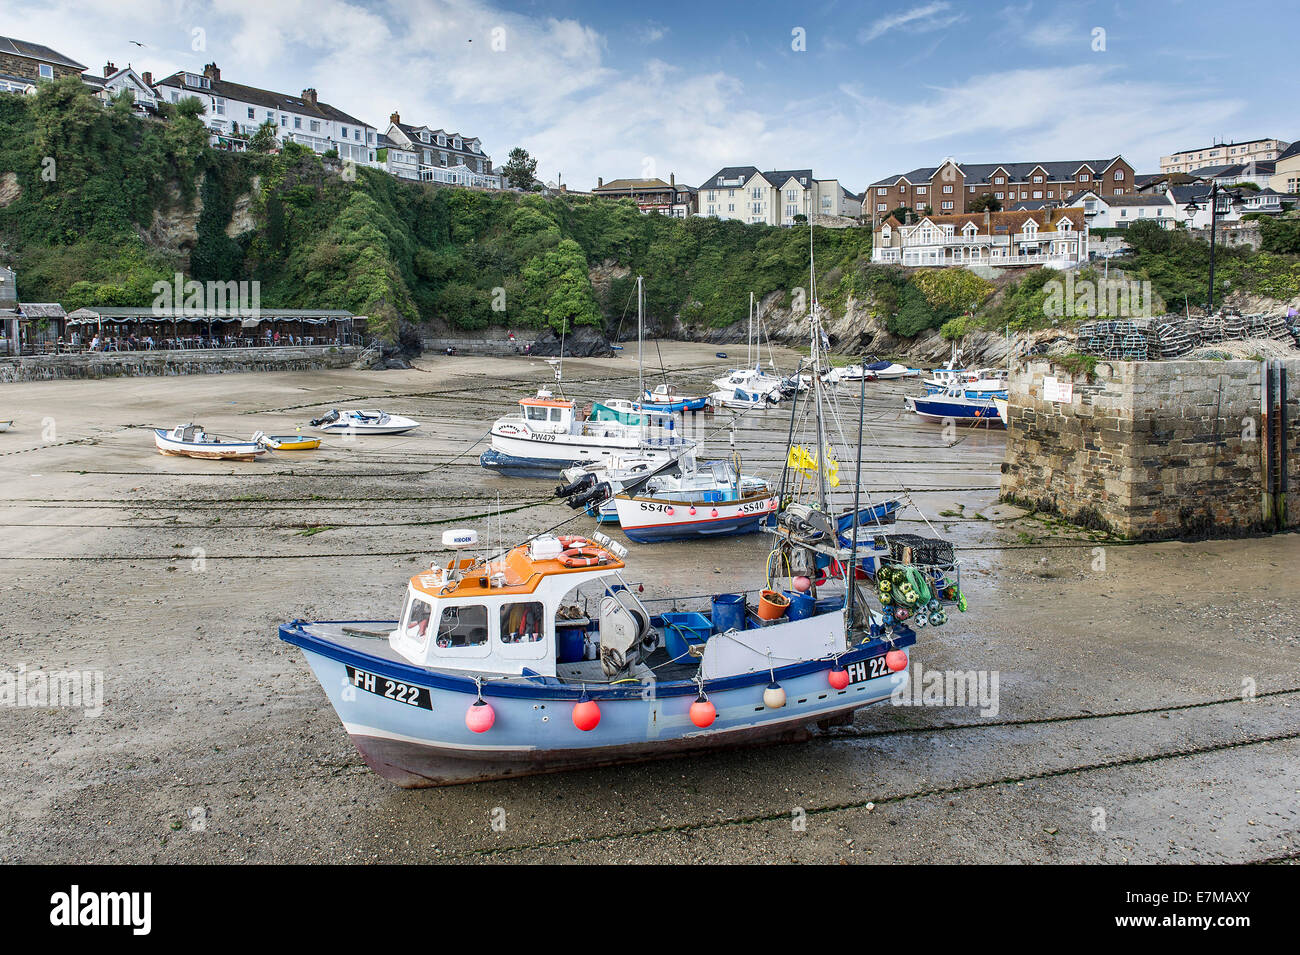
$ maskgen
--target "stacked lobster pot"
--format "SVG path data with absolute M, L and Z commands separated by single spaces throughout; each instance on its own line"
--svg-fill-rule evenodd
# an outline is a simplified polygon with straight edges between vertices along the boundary
M 874 578 L 885 626 L 901 623 L 917 627 L 940 626 L 948 621 L 948 609 L 953 606 L 963 613 L 968 604 L 960 586 L 960 572 L 951 543 L 940 539 L 908 534 L 891 534 L 878 537 L 876 543 L 877 549 L 884 551 L 878 558 Z

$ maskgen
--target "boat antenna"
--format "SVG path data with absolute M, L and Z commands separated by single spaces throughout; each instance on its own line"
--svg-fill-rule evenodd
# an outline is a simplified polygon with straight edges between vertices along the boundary
M 866 374 L 861 377 L 857 448 L 850 556 L 849 566 L 843 570 L 847 589 L 846 614 L 846 626 L 851 632 L 854 625 L 855 597 L 857 592 L 856 557 L 858 542 L 861 484 L 863 432 L 864 425 Z

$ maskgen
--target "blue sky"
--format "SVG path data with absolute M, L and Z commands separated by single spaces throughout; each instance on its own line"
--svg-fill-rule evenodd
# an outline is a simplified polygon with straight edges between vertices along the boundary
M 859 191 L 874 179 L 953 156 L 962 161 L 1097 158 L 1123 154 L 1142 172 L 1155 171 L 1161 154 L 1222 139 L 1300 138 L 1294 53 L 1300 18 L 1296 4 L 1271 0 L 1240 7 L 1190 0 L 970 2 L 939 0 L 637 4 L 504 0 L 52 0 L 0 0 L 0 33 L 47 44 L 98 70 L 107 59 L 162 74 L 216 60 L 224 78 L 292 93 L 313 85 L 323 99 L 382 128 L 395 107 L 404 119 L 477 135 L 497 162 L 516 144 L 534 152 L 541 178 L 589 189 L 597 178 L 655 175 L 697 185 L 722 165 L 754 164 L 762 168 L 810 167 Z

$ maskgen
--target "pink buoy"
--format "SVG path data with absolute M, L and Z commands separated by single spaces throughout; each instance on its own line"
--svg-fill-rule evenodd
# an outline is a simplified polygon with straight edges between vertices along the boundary
M 674 513 L 674 509 L 671 505 L 666 508 L 666 514 L 671 517 Z
M 483 733 L 491 729 L 495 721 L 495 713 L 492 706 L 480 698 L 468 708 L 465 717 L 466 726 L 472 733 Z
M 691 516 L 695 516 L 696 514 L 696 508 L 692 505 L 689 509 L 689 515 Z
M 849 684 L 849 676 L 847 670 L 837 664 L 828 672 L 828 681 L 831 687 L 837 690 L 844 690 Z
M 716 720 L 716 707 L 702 695 L 691 705 L 689 713 L 692 723 L 699 728 L 707 728 Z
M 776 510 L 778 505 L 775 498 L 770 500 L 769 505 L 769 509 Z
M 796 591 L 801 593 L 805 593 L 810 589 L 812 582 L 810 578 L 806 576 L 797 576 L 793 578 L 793 586 Z
M 585 696 L 574 706 L 572 717 L 574 725 L 581 731 L 588 732 L 595 729 L 600 722 L 601 716 L 598 704 Z
M 716 519 L 719 515 L 719 511 L 715 507 L 711 512 L 711 516 Z
M 900 649 L 897 649 L 887 652 L 885 661 L 887 666 L 891 672 L 898 672 L 904 669 L 908 666 L 908 658 L 906 652 Z

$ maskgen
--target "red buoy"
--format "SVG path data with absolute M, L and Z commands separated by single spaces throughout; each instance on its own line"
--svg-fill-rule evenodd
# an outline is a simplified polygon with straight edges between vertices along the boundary
M 847 670 L 837 664 L 828 672 L 828 680 L 831 687 L 837 690 L 844 690 L 849 684 L 849 676 Z
M 492 706 L 480 698 L 468 708 L 465 717 L 466 726 L 472 733 L 483 733 L 489 730 L 494 725 L 495 713 Z
M 713 518 L 717 518 L 719 513 L 717 509 L 715 508 L 711 510 L 711 515 Z
M 573 723 L 579 730 L 587 732 L 595 729 L 600 722 L 601 714 L 597 703 L 585 696 L 574 706 L 572 717 Z
M 696 509 L 693 505 L 689 509 L 689 515 L 693 517 L 696 513 Z
M 665 512 L 668 516 L 672 516 L 674 513 L 674 509 L 672 506 L 668 506 Z
M 691 705 L 689 713 L 692 723 L 699 728 L 708 728 L 716 719 L 716 707 L 702 695 Z
M 887 666 L 891 672 L 898 672 L 906 668 L 908 664 L 908 658 L 906 652 L 900 649 L 895 649 L 887 652 L 885 661 Z

